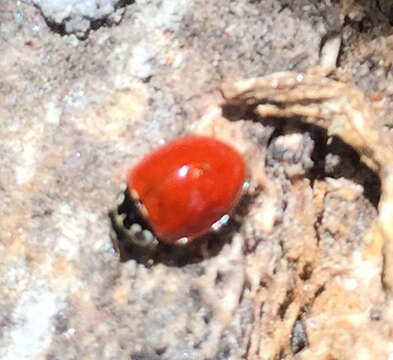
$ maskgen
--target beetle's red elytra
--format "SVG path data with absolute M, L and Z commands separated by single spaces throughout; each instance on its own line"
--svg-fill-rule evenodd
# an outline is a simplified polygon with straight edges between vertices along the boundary
M 129 213 L 121 214 L 122 220 L 128 219 L 126 237 L 131 241 L 146 243 L 155 239 L 164 243 L 178 245 L 186 243 L 205 234 L 225 221 L 238 202 L 242 193 L 243 188 L 246 183 L 246 168 L 243 158 L 233 147 L 215 138 L 197 135 L 187 135 L 171 141 L 153 151 L 145 157 L 129 171 L 127 179 L 127 195 L 134 204 L 131 211 L 139 211 L 139 217 Z

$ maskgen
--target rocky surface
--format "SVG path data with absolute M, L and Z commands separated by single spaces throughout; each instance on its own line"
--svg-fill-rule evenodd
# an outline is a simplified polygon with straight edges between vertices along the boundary
M 389 1 L 229 1 L 81 1 L 20 1 L 4 0 L 0 2 L 0 120 L 0 359 L 120 359 L 203 359 L 390 359 L 393 355 L 389 282 L 383 282 L 382 275 L 389 272 L 383 257 L 386 232 L 372 231 L 380 216 L 391 186 L 374 161 L 373 147 L 389 159 L 392 122 L 392 9 Z M 149 268 L 130 259 L 121 263 L 110 242 L 109 214 L 128 169 L 153 147 L 191 130 L 228 140 L 243 153 L 249 166 L 251 188 L 236 214 L 233 229 L 204 240 L 208 249 L 165 249 L 161 259 Z M 360 147 L 352 135 L 319 121 L 310 121 L 305 114 L 274 119 L 272 115 L 259 117 L 240 104 L 226 106 L 218 87 L 233 80 L 266 75 L 278 71 L 304 71 L 318 64 L 327 40 L 342 38 L 338 66 L 349 74 L 344 83 L 365 93 L 364 103 L 376 105 L 372 130 L 387 141 Z M 336 96 L 335 102 L 348 95 L 344 92 Z M 293 103 L 286 97 L 282 109 Z M 358 111 L 364 120 L 363 105 Z

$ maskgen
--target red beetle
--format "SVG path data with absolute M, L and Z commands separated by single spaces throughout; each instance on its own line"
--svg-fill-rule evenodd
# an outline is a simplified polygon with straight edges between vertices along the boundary
M 214 138 L 196 135 L 188 135 L 169 142 L 163 146 L 151 152 L 131 169 L 128 175 L 126 192 L 120 199 L 120 204 L 116 212 L 111 214 L 112 222 L 118 238 L 134 244 L 140 247 L 153 247 L 159 241 L 169 244 L 182 245 L 214 229 L 218 228 L 229 219 L 229 215 L 239 200 L 246 180 L 246 168 L 242 156 L 232 147 Z

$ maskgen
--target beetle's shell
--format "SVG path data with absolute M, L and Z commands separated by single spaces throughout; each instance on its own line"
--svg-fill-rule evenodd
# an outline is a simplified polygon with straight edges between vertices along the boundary
M 189 135 L 174 140 L 155 150 L 145 157 L 129 172 L 127 182 L 128 190 L 132 196 L 142 204 L 144 213 L 156 236 L 162 241 L 169 243 L 175 243 L 180 239 L 193 239 L 209 231 L 212 225 L 231 211 L 238 201 L 245 181 L 246 169 L 242 156 L 232 147 L 214 138 L 195 135 Z

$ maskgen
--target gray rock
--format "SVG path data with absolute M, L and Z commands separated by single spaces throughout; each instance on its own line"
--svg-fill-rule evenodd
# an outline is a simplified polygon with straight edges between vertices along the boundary
M 97 26 L 98 22 L 109 23 L 118 23 L 121 19 L 124 12 L 122 5 L 126 3 L 124 0 L 78 0 L 33 0 L 34 4 L 39 7 L 48 24 L 60 32 L 68 34 L 74 34 L 81 38 L 85 37 L 91 28 Z

